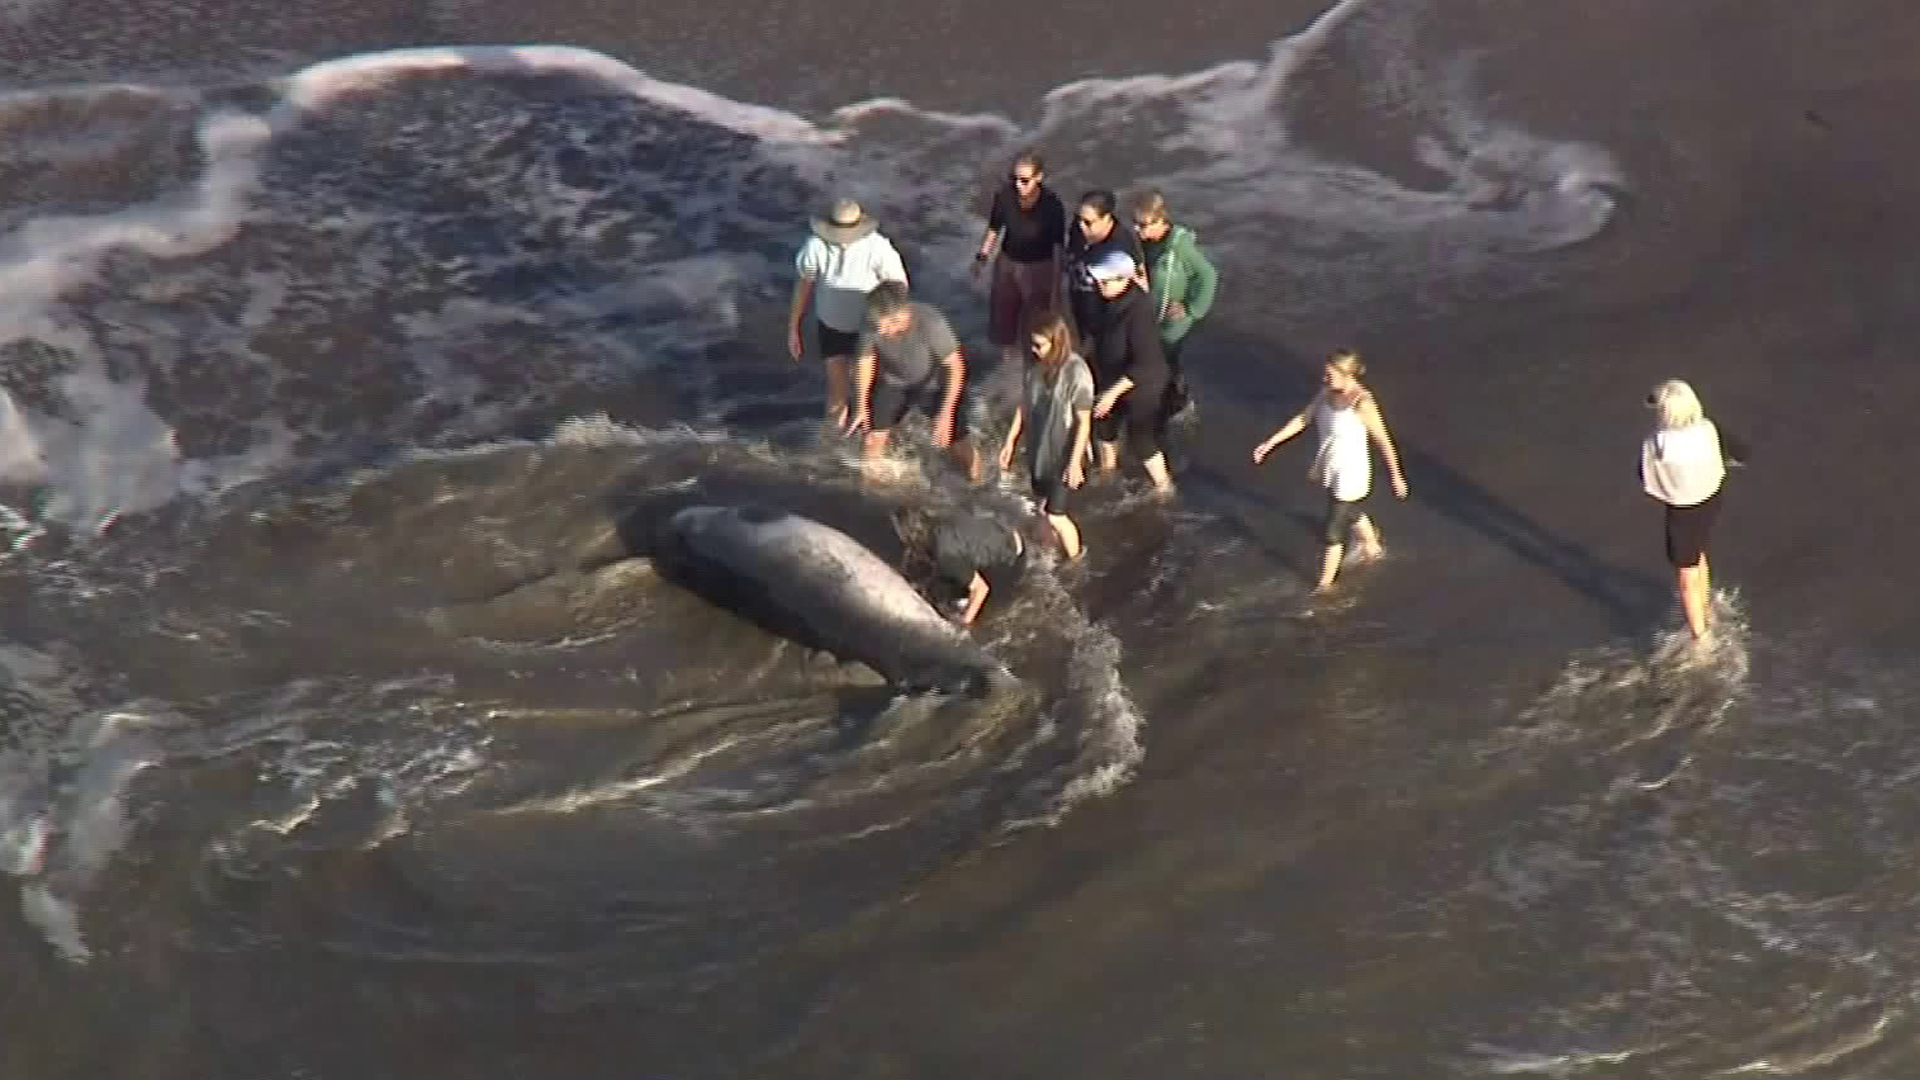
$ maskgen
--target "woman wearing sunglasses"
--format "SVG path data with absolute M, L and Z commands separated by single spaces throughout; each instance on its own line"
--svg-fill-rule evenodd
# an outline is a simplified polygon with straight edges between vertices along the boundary
M 993 266 L 989 302 L 989 338 L 1009 364 L 1021 354 L 1020 329 L 1029 315 L 1056 307 L 1061 268 L 1060 257 L 1065 240 L 1067 216 L 1063 202 L 1044 182 L 1044 164 L 1038 151 L 1027 148 L 1014 159 L 1006 182 L 996 190 L 973 268 L 976 275 L 991 262 Z

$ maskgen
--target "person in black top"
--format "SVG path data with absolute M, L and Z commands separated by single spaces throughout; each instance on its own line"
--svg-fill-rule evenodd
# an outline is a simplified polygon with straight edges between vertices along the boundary
M 902 542 L 906 570 L 925 592 L 929 601 L 962 626 L 973 626 L 991 593 L 1019 584 L 1024 575 L 1028 552 L 1026 539 L 1018 528 L 989 514 L 920 508 L 904 509 L 894 514 L 894 527 Z
M 1096 325 L 1092 355 L 1097 396 L 1093 410 L 1099 466 L 1104 473 L 1118 467 L 1121 429 L 1139 458 L 1159 494 L 1171 494 L 1173 486 L 1160 442 L 1166 419 L 1162 403 L 1169 375 L 1152 298 L 1138 280 L 1138 265 L 1126 252 L 1110 250 L 1087 268 L 1097 286 L 1100 308 L 1092 317 Z
M 1137 236 L 1115 217 L 1117 199 L 1113 191 L 1096 189 L 1083 194 L 1076 209 L 1076 221 L 1066 244 L 1066 286 L 1076 334 L 1087 350 L 1095 350 L 1094 338 L 1100 323 L 1101 295 L 1089 268 L 1112 251 L 1128 255 L 1137 267 L 1144 267 L 1144 255 Z
M 1017 359 L 1022 350 L 1018 332 L 1028 314 L 1057 306 L 1061 271 L 1061 252 L 1066 239 L 1066 210 L 1058 195 L 1044 185 L 1044 164 L 1038 152 L 1027 148 L 1014 159 L 1007 182 L 996 190 L 972 271 L 976 276 L 998 251 L 992 274 L 989 305 L 989 338 L 1009 363 Z

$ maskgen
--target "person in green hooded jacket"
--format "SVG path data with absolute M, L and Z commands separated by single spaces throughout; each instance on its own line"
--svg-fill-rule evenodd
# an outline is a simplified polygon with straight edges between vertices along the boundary
M 1208 316 L 1216 297 L 1219 273 L 1200 247 L 1193 229 L 1172 223 L 1163 193 L 1157 190 L 1145 190 L 1132 199 L 1133 224 L 1144 249 L 1148 281 L 1157 314 L 1171 379 L 1162 401 L 1169 417 L 1184 411 L 1190 401 L 1181 365 L 1181 354 L 1195 327 Z

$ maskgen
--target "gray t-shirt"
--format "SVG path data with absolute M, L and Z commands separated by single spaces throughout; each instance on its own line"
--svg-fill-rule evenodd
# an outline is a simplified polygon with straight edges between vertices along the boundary
M 1096 396 L 1090 366 L 1076 353 L 1067 360 L 1052 380 L 1037 363 L 1027 369 L 1025 380 L 1027 458 L 1030 476 L 1047 482 L 1064 476 L 1072 448 L 1078 413 L 1091 410 Z
M 912 302 L 909 306 L 913 317 L 908 329 L 893 338 L 879 335 L 870 319 L 862 324 L 855 356 L 863 355 L 871 348 L 876 360 L 876 379 L 897 385 L 919 385 L 940 369 L 943 361 L 959 349 L 959 343 L 947 319 L 936 307 L 920 302 Z

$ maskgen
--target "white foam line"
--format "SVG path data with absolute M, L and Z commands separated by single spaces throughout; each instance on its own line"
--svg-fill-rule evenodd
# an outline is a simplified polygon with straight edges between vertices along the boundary
M 1231 61 L 1184 75 L 1144 74 L 1131 76 L 1082 79 L 1060 85 L 1043 96 L 1048 113 L 1067 105 L 1082 106 L 1088 103 L 1145 95 L 1164 95 L 1204 89 L 1218 82 L 1237 81 L 1259 87 L 1263 92 L 1252 96 L 1243 112 L 1262 112 L 1269 99 L 1299 67 L 1370 0 L 1339 0 L 1296 33 L 1271 44 L 1269 59 L 1264 65 L 1249 60 Z
M 605 54 L 567 46 L 530 45 L 406 49 L 357 55 L 310 66 L 278 82 L 282 100 L 263 116 L 223 110 L 202 121 L 197 137 L 208 164 L 189 193 L 104 214 L 50 216 L 33 219 L 0 241 L 0 314 L 31 314 L 95 272 L 100 261 L 115 248 L 132 247 L 163 259 L 204 254 L 231 239 L 245 219 L 250 197 L 259 185 L 263 149 L 274 140 L 297 128 L 308 116 L 351 95 L 409 75 L 445 71 L 468 71 L 478 74 L 572 72 L 600 80 L 615 89 L 767 141 L 770 149 L 828 147 L 845 138 L 781 110 L 732 101 L 696 88 L 655 80 Z M 117 84 L 66 93 L 106 92 L 165 95 L 146 87 Z M 0 98 L 1 103 L 27 100 L 25 92 Z M 813 163 L 803 155 L 791 163 L 804 169 Z
M 888 114 L 910 115 L 916 119 L 929 120 L 951 127 L 994 131 L 1011 136 L 1019 134 L 1019 126 L 1002 115 L 990 113 L 958 113 L 921 109 L 907 99 L 889 96 L 851 103 L 833 110 L 829 115 L 830 122 L 836 125 L 854 123 L 872 116 Z M 838 137 L 844 137 L 844 133 L 836 133 Z
M 448 48 L 414 48 L 362 54 L 322 63 L 300 71 L 285 82 L 283 104 L 268 115 L 274 126 L 297 122 L 297 113 L 318 109 L 347 94 L 374 87 L 403 75 L 460 69 L 485 74 L 507 74 L 531 72 L 569 72 L 593 77 L 634 96 L 664 104 L 724 126 L 772 140 L 806 144 L 831 144 L 839 138 L 786 111 L 733 101 L 697 88 L 658 81 L 605 54 L 575 47 L 554 45 L 497 45 Z
M 0 241 L 0 312 L 20 318 L 33 315 L 68 288 L 93 274 L 102 258 L 118 247 L 133 247 L 164 259 L 206 253 L 233 237 L 244 217 L 247 198 L 259 181 L 259 152 L 273 133 L 258 117 L 223 111 L 201 124 L 197 138 L 209 164 L 192 195 L 92 216 L 52 216 L 33 219 Z

